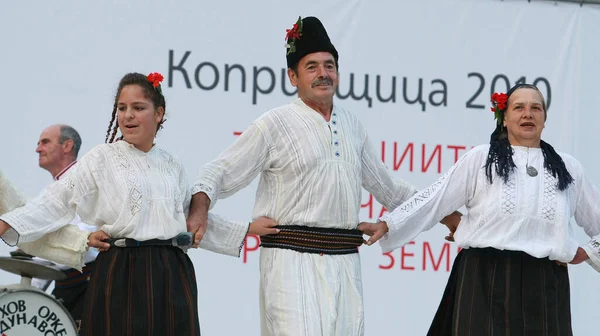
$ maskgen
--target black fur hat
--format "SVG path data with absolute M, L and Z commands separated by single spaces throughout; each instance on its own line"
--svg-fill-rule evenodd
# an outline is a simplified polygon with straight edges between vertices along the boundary
M 339 56 L 337 51 L 331 42 L 326 30 L 320 20 L 315 17 L 305 17 L 303 20 L 300 16 L 292 29 L 287 29 L 286 42 L 287 40 L 286 49 L 287 53 L 286 56 L 288 69 L 294 66 L 304 57 L 309 54 L 317 52 L 328 52 L 332 54 L 337 64 Z

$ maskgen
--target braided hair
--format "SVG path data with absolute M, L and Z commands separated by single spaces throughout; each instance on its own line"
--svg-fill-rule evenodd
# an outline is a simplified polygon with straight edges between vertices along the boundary
M 117 108 L 119 97 L 123 88 L 128 85 L 137 85 L 141 87 L 146 97 L 151 100 L 156 108 L 161 107 L 166 110 L 166 105 L 165 98 L 159 85 L 156 89 L 149 80 L 147 76 L 139 73 L 127 73 L 120 81 L 115 98 L 110 122 L 107 131 L 105 143 L 113 143 L 118 131 L 118 121 L 116 117 L 117 113 Z M 163 128 L 163 124 L 167 120 L 163 118 L 158 124 L 156 132 Z M 117 139 L 122 139 L 122 135 L 121 137 Z
M 486 177 L 490 183 L 493 183 L 492 168 L 493 165 L 497 175 L 502 178 L 506 184 L 510 175 L 516 167 L 513 158 L 514 151 L 508 139 L 507 129 L 503 126 L 503 122 L 506 110 L 505 108 L 501 113 L 500 119 L 495 129 L 490 137 L 490 147 L 485 166 Z M 557 186 L 560 191 L 564 191 L 574 181 L 567 169 L 564 162 L 560 156 L 551 145 L 541 140 L 540 147 L 542 151 L 544 159 L 544 168 L 551 173 L 553 177 L 557 178 L 558 182 Z M 537 90 L 542 98 L 542 103 L 546 120 L 547 117 L 547 108 L 545 102 L 541 93 L 536 86 L 528 84 L 517 84 L 510 89 L 507 94 L 508 98 L 517 90 L 525 88 Z

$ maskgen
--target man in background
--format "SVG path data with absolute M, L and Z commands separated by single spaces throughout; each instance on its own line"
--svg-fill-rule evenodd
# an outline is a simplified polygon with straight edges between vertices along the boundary
M 39 156 L 39 166 L 49 172 L 55 181 L 59 180 L 68 170 L 76 164 L 78 155 L 82 142 L 80 135 L 73 127 L 66 125 L 51 125 L 41 133 L 36 150 Z M 98 253 L 96 249 L 90 248 L 84 258 L 85 265 L 83 272 L 61 265 L 56 267 L 65 273 L 66 279 L 55 282 L 55 286 L 52 294 L 57 299 L 61 300 L 63 304 L 79 327 L 82 319 L 83 303 L 94 261 Z M 93 232 L 95 227 L 82 223 L 77 215 L 71 223 L 83 230 Z M 50 286 L 51 280 L 33 279 L 32 284 L 40 289 L 45 290 Z

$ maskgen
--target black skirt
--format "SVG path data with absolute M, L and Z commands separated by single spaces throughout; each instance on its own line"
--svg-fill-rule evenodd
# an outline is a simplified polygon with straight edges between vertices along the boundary
M 85 305 L 80 335 L 90 336 L 139 335 L 189 336 L 200 336 L 197 300 L 197 287 L 193 265 L 190 259 L 181 249 L 174 247 L 153 247 L 112 248 L 105 252 L 100 253 L 96 260 L 96 265 L 91 277 L 86 295 Z
M 491 248 L 471 248 L 461 250 L 454 262 L 444 294 L 427 336 L 468 336 L 494 335 L 511 336 L 529 335 L 544 336 L 554 335 L 567 336 L 572 335 L 569 280 L 567 267 L 558 265 L 547 258 L 542 259 L 533 257 L 523 252 L 515 251 L 502 251 Z

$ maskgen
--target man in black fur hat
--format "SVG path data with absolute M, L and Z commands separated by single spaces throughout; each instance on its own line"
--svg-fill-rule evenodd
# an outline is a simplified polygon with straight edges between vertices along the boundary
M 393 180 L 370 142 L 363 126 L 353 114 L 333 103 L 333 99 L 338 83 L 338 54 L 321 22 L 316 17 L 306 17 L 297 21 L 287 32 L 286 54 L 289 80 L 298 90 L 299 98 L 290 103 L 267 112 L 251 124 L 231 147 L 202 168 L 193 188 L 193 197 L 188 224 L 190 231 L 197 232 L 196 239 L 200 238 L 206 224 L 207 212 L 217 200 L 231 195 L 249 184 L 257 175 L 261 174 L 252 218 L 264 216 L 275 219 L 279 224 L 280 233 L 261 237 L 260 267 L 261 277 L 260 294 L 262 335 L 332 335 L 355 336 L 364 334 L 364 322 L 361 271 L 358 248 L 363 242 L 362 232 L 358 229 L 362 187 L 373 194 L 377 201 L 391 211 L 416 192 L 415 188 L 402 181 Z M 459 217 L 454 215 L 450 218 L 459 222 Z

